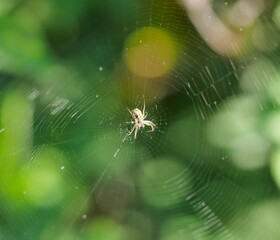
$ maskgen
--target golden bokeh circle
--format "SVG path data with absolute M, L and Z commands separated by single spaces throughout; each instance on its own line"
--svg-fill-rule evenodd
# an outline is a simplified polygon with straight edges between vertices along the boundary
M 126 43 L 125 51 L 124 56 L 125 62 L 129 70 L 136 75 L 140 77 L 149 78 L 153 78 L 160 77 L 169 73 L 175 64 L 177 55 L 177 45 L 175 40 L 170 33 L 164 30 L 158 28 L 152 27 L 144 27 L 132 33 L 129 37 Z

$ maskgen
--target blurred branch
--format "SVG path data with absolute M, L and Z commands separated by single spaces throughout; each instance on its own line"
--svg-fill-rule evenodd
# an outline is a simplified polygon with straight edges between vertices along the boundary
M 248 28 L 250 26 L 257 20 L 264 10 L 264 0 L 240 0 L 233 5 L 229 10 L 227 14 L 227 17 L 231 25 L 229 26 L 224 23 L 216 13 L 213 9 L 212 0 L 181 0 L 187 11 L 190 19 L 203 39 L 207 42 L 210 47 L 217 52 L 223 55 L 236 55 L 238 52 L 244 40 L 245 40 L 243 36 L 242 31 L 244 27 Z

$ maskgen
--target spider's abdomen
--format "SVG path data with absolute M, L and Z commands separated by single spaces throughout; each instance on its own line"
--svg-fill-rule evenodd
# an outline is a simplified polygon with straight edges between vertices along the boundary
M 143 121 L 141 120 L 137 120 L 137 124 L 139 128 L 142 127 L 146 126 L 145 125 Z

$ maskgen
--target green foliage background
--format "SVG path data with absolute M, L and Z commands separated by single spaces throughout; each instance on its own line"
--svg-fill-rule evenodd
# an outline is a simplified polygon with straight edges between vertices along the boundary
M 222 54 L 219 48 L 214 49 L 190 18 L 191 14 L 181 2 L 171 1 L 110 0 L 106 1 L 94 0 L 41 0 L 0 0 L 0 239 L 93 239 L 97 240 L 136 239 L 184 240 L 189 239 L 267 239 L 274 240 L 280 239 L 280 201 L 279 197 L 280 179 L 280 115 L 279 108 L 280 82 L 279 55 L 280 3 L 268 0 L 262 13 L 250 26 L 236 29 L 226 16 L 230 10 L 238 1 L 212 1 L 213 9 L 233 32 L 241 32 L 242 41 L 236 54 Z M 159 69 L 157 54 L 171 52 L 172 60 L 166 58 L 166 72 L 155 78 L 139 76 L 129 68 L 131 62 L 129 48 L 138 47 L 142 40 L 157 46 L 156 51 L 143 62 L 139 58 L 139 66 L 145 66 L 147 75 Z M 150 133 L 142 129 L 136 140 L 126 136 L 132 126 L 125 124 L 132 119 L 126 109 L 141 108 L 145 100 L 149 119 L 157 125 L 156 132 Z M 157 29 L 155 37 L 151 37 L 152 28 Z M 149 26 L 149 35 L 143 35 Z

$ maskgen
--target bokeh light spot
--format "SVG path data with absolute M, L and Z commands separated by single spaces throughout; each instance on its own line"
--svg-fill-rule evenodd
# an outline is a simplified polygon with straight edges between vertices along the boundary
M 166 31 L 158 28 L 152 27 L 145 27 L 131 34 L 126 43 L 125 49 L 126 49 L 124 56 L 126 64 L 130 71 L 134 73 L 135 75 L 146 78 L 153 78 L 160 77 L 170 72 L 174 65 L 176 60 L 177 54 L 177 44 L 174 38 Z
M 32 202 L 37 205 L 42 206 L 51 206 L 56 204 L 60 201 L 62 197 L 61 184 L 58 177 L 55 173 L 50 170 L 36 170 L 31 173 L 31 174 L 27 176 L 26 183 L 27 188 L 26 193 L 27 191 L 26 197 Z
M 273 64 L 269 59 L 265 58 L 261 58 L 249 65 L 243 73 L 240 81 L 242 89 L 248 92 L 255 93 L 261 92 L 265 90 L 270 85 L 267 83 L 273 82 L 276 76 L 277 72 L 275 71 L 275 67 Z
M 171 206 L 178 203 L 183 200 L 187 193 L 190 189 L 189 175 L 184 170 L 181 170 L 185 168 L 174 159 L 169 159 L 165 158 L 163 159 L 157 159 L 157 161 L 149 162 L 143 164 L 139 170 L 138 174 L 139 180 L 140 190 L 143 197 L 147 203 L 153 206 L 160 207 L 166 207 Z
M 275 143 L 278 144 L 280 144 L 280 124 L 279 126 L 280 118 L 280 113 L 277 111 L 275 111 L 268 116 L 266 124 L 265 131 L 266 134 L 269 138 L 271 140 Z
M 26 193 L 25 196 L 31 203 L 40 207 L 44 207 L 46 208 L 51 207 L 57 204 L 62 200 L 64 195 L 63 182 L 62 178 L 60 175 L 59 170 L 56 166 L 55 159 L 60 158 L 59 160 L 63 161 L 63 158 L 61 154 L 57 149 L 53 148 L 47 148 L 35 157 L 34 162 L 40 162 L 40 164 L 36 164 L 34 163 L 32 167 L 30 167 L 26 173 L 22 175 Z
M 109 240 L 113 240 L 126 239 L 125 236 L 126 235 L 125 228 L 121 225 L 109 219 L 105 218 L 98 218 L 100 219 L 96 219 L 93 223 L 89 225 L 85 231 L 85 238 L 83 239 L 89 239 L 102 240 L 104 239 Z

